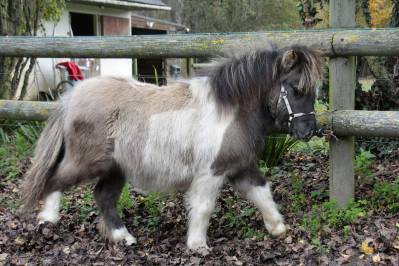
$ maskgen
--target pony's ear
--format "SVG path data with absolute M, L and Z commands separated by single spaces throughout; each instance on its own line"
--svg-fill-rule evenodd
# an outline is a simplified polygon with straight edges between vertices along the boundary
M 288 71 L 297 63 L 298 59 L 298 57 L 297 53 L 293 50 L 289 50 L 285 52 L 284 53 L 282 57 L 281 64 L 283 70 Z

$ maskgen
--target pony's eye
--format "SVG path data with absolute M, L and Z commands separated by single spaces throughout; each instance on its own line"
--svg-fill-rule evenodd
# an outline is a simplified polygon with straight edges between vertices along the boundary
M 302 93 L 299 91 L 298 86 L 294 86 L 293 89 L 295 98 L 296 97 L 298 97 L 302 96 Z

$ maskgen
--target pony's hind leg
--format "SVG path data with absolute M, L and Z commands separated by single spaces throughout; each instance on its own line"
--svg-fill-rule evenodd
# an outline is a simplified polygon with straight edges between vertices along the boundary
M 233 185 L 244 197 L 253 202 L 256 207 L 261 211 L 266 228 L 273 236 L 277 236 L 282 234 L 286 232 L 286 227 L 282 216 L 278 210 L 271 193 L 270 184 L 265 180 L 260 171 L 256 169 L 248 171 L 233 180 Z
M 41 224 L 47 222 L 56 223 L 58 222 L 60 218 L 59 214 L 61 202 L 62 192 L 60 191 L 55 191 L 51 193 L 45 198 L 44 205 L 44 206 L 40 213 L 39 213 L 37 218 L 40 225 Z
M 59 165 L 54 174 L 48 181 L 45 186 L 44 195 L 44 204 L 42 209 L 37 217 L 39 224 L 47 222 L 55 223 L 59 221 L 60 217 L 59 212 L 60 212 L 62 192 L 66 190 L 79 182 L 78 173 L 75 166 L 71 165 L 71 163 L 68 159 L 64 158 Z
M 101 217 L 98 226 L 101 234 L 114 242 L 125 241 L 126 245 L 131 245 L 136 243 L 136 239 L 130 234 L 117 213 L 117 203 L 124 185 L 125 183 L 125 179 L 118 166 L 113 166 L 109 175 L 102 177 L 95 186 L 94 194 L 96 203 L 99 208 Z
M 194 179 L 186 195 L 186 203 L 189 210 L 189 221 L 187 241 L 187 245 L 189 249 L 196 250 L 203 248 L 208 248 L 206 241 L 206 237 L 210 216 L 213 210 L 214 210 L 215 202 L 219 193 L 220 189 L 224 182 L 224 177 L 218 176 L 207 175 L 196 179 Z

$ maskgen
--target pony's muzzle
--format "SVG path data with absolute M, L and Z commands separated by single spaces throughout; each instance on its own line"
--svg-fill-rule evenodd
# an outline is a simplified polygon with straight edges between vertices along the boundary
M 307 117 L 301 117 L 293 120 L 292 125 L 290 129 L 290 134 L 293 138 L 301 140 L 308 141 L 314 136 L 316 131 L 317 131 L 316 121 L 314 117 L 315 116 L 309 116 Z

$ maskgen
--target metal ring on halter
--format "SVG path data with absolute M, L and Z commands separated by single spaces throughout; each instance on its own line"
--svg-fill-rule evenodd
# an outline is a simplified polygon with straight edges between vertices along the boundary
M 293 112 L 288 99 L 288 93 L 283 84 L 281 84 L 280 97 L 279 95 L 278 106 L 281 101 L 282 98 L 284 102 L 289 116 L 288 122 L 288 126 L 290 129 L 292 120 L 299 117 L 310 115 L 315 115 L 315 112 L 301 113 L 293 113 Z

